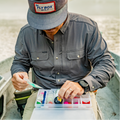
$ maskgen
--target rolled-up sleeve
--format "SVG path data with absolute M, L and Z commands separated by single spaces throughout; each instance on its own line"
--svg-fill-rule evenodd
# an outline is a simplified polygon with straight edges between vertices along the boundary
M 30 61 L 26 45 L 25 46 L 24 36 L 24 32 L 21 30 L 18 36 L 18 37 L 15 48 L 15 55 L 13 63 L 11 69 L 11 71 L 12 77 L 14 73 L 21 72 L 28 72 L 30 67 Z
M 103 39 L 101 34 L 98 28 L 97 24 L 96 23 L 94 30 L 94 31 L 91 35 L 90 41 L 88 43 L 87 56 L 89 60 L 90 61 L 93 68 L 89 75 L 88 75 L 82 79 L 84 80 L 89 84 L 90 90 L 91 91 L 98 90 L 96 89 L 105 87 L 110 80 L 114 75 L 115 71 L 114 59 L 112 58 L 110 53 L 107 48 L 107 45 L 104 39 Z

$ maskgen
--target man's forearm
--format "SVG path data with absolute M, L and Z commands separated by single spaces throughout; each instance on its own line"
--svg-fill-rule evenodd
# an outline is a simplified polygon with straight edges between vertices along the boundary
M 105 87 L 106 85 L 114 75 L 115 71 L 115 67 L 113 63 L 112 64 L 112 60 L 108 60 L 104 61 L 98 62 L 100 63 L 95 66 L 94 67 L 90 74 L 84 78 L 82 79 L 84 80 L 89 84 L 90 90 L 91 91 L 97 90 L 97 89 Z
M 13 76 L 14 73 L 21 72 L 27 72 L 28 74 L 29 69 L 30 68 L 21 64 L 13 64 L 11 68 L 11 75 Z

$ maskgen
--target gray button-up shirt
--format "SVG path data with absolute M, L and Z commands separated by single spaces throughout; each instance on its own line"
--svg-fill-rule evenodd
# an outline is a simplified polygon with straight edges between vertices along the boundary
M 16 54 L 13 63 L 11 70 L 12 75 L 17 72 L 22 71 L 28 72 L 30 67 L 33 67 L 33 70 L 35 74 L 35 81 L 36 83 L 44 88 L 60 88 L 62 84 L 63 85 L 66 80 L 70 80 L 76 82 L 83 79 L 84 80 L 88 83 L 90 87 L 90 91 L 93 91 L 99 88 L 101 88 L 105 86 L 114 74 L 115 70 L 115 67 L 113 61 L 109 52 L 107 48 L 107 45 L 100 32 L 98 29 L 97 23 L 90 19 L 84 16 L 76 14 L 70 13 L 69 12 L 68 17 L 66 22 L 63 26 L 54 37 L 54 42 L 53 44 L 50 40 L 49 42 L 48 39 L 42 31 L 35 29 L 28 25 L 24 26 L 21 30 L 18 37 L 15 49 Z

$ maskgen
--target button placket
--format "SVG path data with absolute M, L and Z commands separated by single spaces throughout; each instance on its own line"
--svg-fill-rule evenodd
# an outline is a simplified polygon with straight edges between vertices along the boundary
M 59 84 L 61 84 L 62 80 L 61 82 L 61 74 L 60 73 L 62 65 L 62 59 L 61 61 L 62 57 L 62 53 L 61 55 L 60 53 L 62 50 L 61 46 L 62 47 L 61 43 L 62 45 L 61 40 L 61 35 L 60 34 L 62 33 L 58 32 L 54 37 L 54 66 L 55 70 L 56 82 Z
M 56 60 L 58 60 L 58 57 L 56 57 Z
M 59 69 L 61 63 L 59 62 L 61 62 L 61 58 L 59 54 L 60 48 L 60 44 L 59 46 L 60 43 L 58 39 L 59 39 L 58 32 L 54 37 L 54 58 L 55 62 L 54 60 L 54 65 L 56 72 L 60 70 Z M 59 32 L 59 34 L 60 34 L 60 33 Z

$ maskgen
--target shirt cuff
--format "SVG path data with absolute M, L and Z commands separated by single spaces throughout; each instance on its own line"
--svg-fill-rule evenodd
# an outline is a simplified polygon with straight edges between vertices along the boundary
M 29 72 L 27 71 L 29 70 L 25 69 L 26 68 L 21 65 L 15 65 L 11 67 L 11 75 L 13 76 L 14 73 L 21 72 Z
M 94 91 L 97 90 L 97 89 L 102 87 L 102 85 L 97 81 L 98 80 L 93 77 L 94 76 L 89 75 L 84 78 L 82 80 L 86 81 L 89 85 L 90 91 Z

